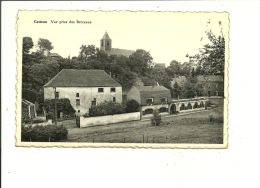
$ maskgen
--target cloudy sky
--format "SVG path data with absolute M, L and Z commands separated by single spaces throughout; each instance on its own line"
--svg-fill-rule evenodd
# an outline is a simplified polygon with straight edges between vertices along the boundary
M 221 21 L 223 32 L 227 37 L 228 27 L 228 15 L 225 13 L 183 13 L 161 12 L 98 12 L 76 11 L 20 11 L 18 17 L 18 44 L 21 45 L 22 37 L 27 36 L 32 38 L 35 45 L 39 38 L 45 38 L 52 42 L 54 49 L 51 51 L 59 54 L 64 57 L 79 55 L 79 49 L 82 44 L 88 45 L 92 44 L 99 47 L 102 36 L 107 31 L 112 41 L 112 47 L 117 48 L 133 50 L 140 49 L 144 49 L 150 52 L 156 63 L 165 63 L 169 65 L 170 61 L 175 60 L 182 62 L 188 61 L 186 54 L 195 55 L 203 44 L 208 42 L 204 31 L 210 27 L 216 35 L 220 33 L 221 26 L 219 26 L 219 21 Z M 76 23 L 78 21 L 90 21 L 92 24 Z M 47 23 L 34 23 L 37 21 L 47 21 Z M 73 24 L 68 22 L 71 20 L 76 22 Z M 61 21 L 67 21 L 67 23 L 59 23 Z M 58 23 L 52 23 L 52 20 Z M 210 19 L 210 25 L 208 23 Z

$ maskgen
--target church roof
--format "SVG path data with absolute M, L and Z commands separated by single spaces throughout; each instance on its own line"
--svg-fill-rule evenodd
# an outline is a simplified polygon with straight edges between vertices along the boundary
M 110 39 L 110 38 L 107 32 L 106 31 L 102 38 L 103 39 Z
M 131 54 L 135 52 L 136 51 L 131 50 L 121 49 L 116 48 L 112 48 L 112 49 L 108 51 L 109 50 L 105 51 L 108 55 L 117 55 L 117 56 L 121 55 L 129 57 Z
M 62 69 L 58 74 L 47 83 L 44 87 L 121 87 L 121 85 L 111 77 L 103 70 L 94 70 L 74 69 Z

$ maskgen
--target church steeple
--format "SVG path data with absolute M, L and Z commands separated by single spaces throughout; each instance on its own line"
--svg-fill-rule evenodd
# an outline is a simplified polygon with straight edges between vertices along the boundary
M 111 51 L 112 43 L 112 41 L 109 36 L 107 32 L 107 30 L 100 41 L 100 49 L 106 51 Z

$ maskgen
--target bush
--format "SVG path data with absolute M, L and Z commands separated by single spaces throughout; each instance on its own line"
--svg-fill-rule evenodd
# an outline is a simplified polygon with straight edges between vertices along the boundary
M 53 142 L 66 141 L 68 136 L 68 132 L 67 128 L 62 125 L 56 126 L 52 125 L 42 126 L 37 125 L 35 126 L 22 126 L 21 135 L 21 141 L 27 142 L 25 141 L 40 142 Z
M 160 115 L 158 110 L 156 109 L 155 111 L 154 109 L 153 116 L 151 119 L 151 125 L 154 126 L 159 126 L 161 123 L 161 115 Z
M 212 122 L 223 123 L 223 115 L 215 114 L 210 114 L 209 117 L 209 121 Z
M 89 117 L 103 116 L 108 115 L 120 114 L 124 113 L 124 109 L 122 104 L 110 101 L 106 101 L 102 103 L 101 103 L 96 106 L 90 108 L 89 111 Z
M 59 117 L 60 112 L 61 112 L 65 115 L 74 115 L 75 113 L 75 111 L 73 107 L 71 106 L 70 101 L 69 99 L 65 98 L 63 99 L 56 99 L 57 107 L 57 116 Z M 48 99 L 44 101 L 44 106 L 47 112 L 47 114 L 52 114 L 52 118 L 50 119 L 53 119 L 55 114 L 55 99 Z
M 40 119 L 34 119 L 33 118 L 32 123 L 39 123 L 46 122 L 44 120 Z
M 125 109 L 126 113 L 134 112 L 138 112 L 139 110 L 140 105 L 139 104 L 136 100 L 132 99 L 126 102 L 126 108 Z

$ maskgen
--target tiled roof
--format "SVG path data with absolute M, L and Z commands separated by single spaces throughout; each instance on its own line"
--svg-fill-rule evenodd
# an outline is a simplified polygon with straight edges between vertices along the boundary
M 120 49 L 116 48 L 112 48 L 110 51 L 106 51 L 107 54 L 110 55 L 117 55 L 117 56 L 121 55 L 129 57 L 131 54 L 135 52 L 136 51 L 130 50 Z
M 202 83 L 203 82 L 222 82 L 224 81 L 222 76 L 218 75 L 205 75 L 207 76 L 199 75 L 201 76 L 197 76 L 197 78 L 198 82 Z
M 111 77 L 103 70 L 91 70 L 71 69 L 63 69 L 43 87 L 121 87 L 121 85 Z
M 110 38 L 107 32 L 106 31 L 102 38 L 103 39 L 110 39 Z
M 149 98 L 153 98 L 154 100 L 154 104 L 161 104 L 161 98 L 162 98 L 166 97 L 169 101 L 171 97 L 170 90 L 162 86 L 140 86 L 136 88 L 140 91 L 141 105 L 146 105 L 146 99 Z

